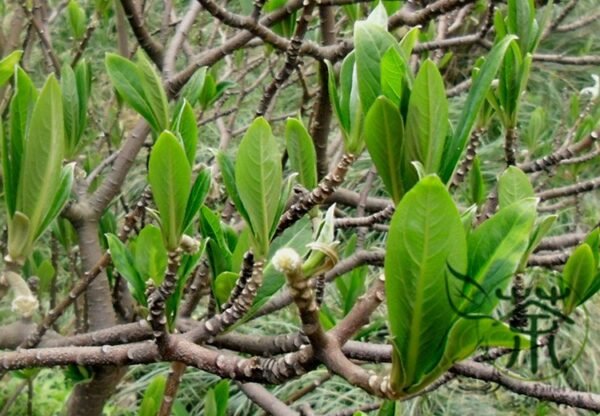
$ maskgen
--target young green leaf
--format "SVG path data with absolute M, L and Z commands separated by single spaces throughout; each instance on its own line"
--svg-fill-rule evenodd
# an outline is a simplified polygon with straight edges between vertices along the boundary
M 245 208 L 240 198 L 237 188 L 235 174 L 235 166 L 229 157 L 224 152 L 218 152 L 216 157 L 219 167 L 225 188 L 229 197 L 230 197 L 235 206 L 237 211 L 250 227 L 253 228 Z
M 79 111 L 80 106 L 79 101 L 79 96 L 75 74 L 72 68 L 68 65 L 64 65 L 61 70 L 61 83 L 65 131 L 65 137 L 66 141 L 65 150 L 67 157 L 72 157 L 79 140 L 79 134 L 80 130 L 79 125 L 80 118 Z
M 86 29 L 86 15 L 84 9 L 80 6 L 76 0 L 70 0 L 67 6 L 68 18 L 72 34 L 75 39 L 80 39 L 84 36 Z M 62 74 L 62 68 L 61 70 L 61 76 Z
M 341 125 L 345 126 L 347 133 L 349 134 L 355 124 L 355 120 L 352 120 L 351 98 L 353 94 L 353 89 L 355 86 L 355 72 L 356 54 L 353 50 L 343 61 L 340 71 L 340 95 L 339 99 L 340 105 L 344 118 L 344 123 Z
M 8 254 L 16 261 L 24 261 L 28 254 L 30 253 L 32 244 L 30 222 L 28 217 L 20 211 L 16 211 L 13 216 L 8 222 Z
M 71 193 L 74 177 L 74 172 L 75 164 L 71 163 L 62 168 L 59 185 L 57 190 L 46 214 L 42 222 L 36 231 L 33 239 L 36 239 L 47 229 L 51 222 L 55 220 L 58 216 L 67 202 Z
M 504 291 L 510 282 L 519 265 L 521 259 L 528 247 L 530 236 L 536 216 L 537 199 L 528 198 L 516 202 L 501 210 L 470 233 L 468 240 L 469 258 L 469 264 L 467 276 L 475 281 L 477 285 L 466 282 L 463 288 L 464 299 L 463 304 L 460 308 L 463 312 L 477 312 L 485 315 L 491 313 L 498 301 L 495 291 L 499 290 Z
M 194 74 L 182 89 L 180 96 L 189 102 L 191 106 L 194 106 L 198 101 L 204 87 L 205 79 L 208 67 L 200 67 Z
M 156 135 L 166 128 L 166 120 L 158 119 L 154 113 L 153 109 L 149 100 L 146 95 L 146 89 L 149 89 L 145 85 L 144 76 L 136 64 L 116 54 L 108 53 L 106 57 L 105 63 L 108 75 L 113 85 L 122 98 L 149 123 Z
M 164 279 L 164 275 L 167 265 L 167 253 L 164 246 L 160 229 L 152 225 L 148 225 L 141 230 L 138 237 L 135 241 L 134 260 L 135 267 L 139 274 L 143 280 L 152 279 L 155 285 L 159 286 Z
M 181 138 L 185 149 L 186 156 L 189 162 L 190 166 L 193 166 L 195 162 L 198 137 L 198 129 L 194 112 L 188 101 L 184 99 L 183 104 L 180 110 L 172 124 L 173 131 L 177 132 Z
M 450 332 L 448 338 L 448 344 L 445 350 L 445 360 L 447 360 L 449 365 L 466 358 L 474 352 L 479 347 L 496 347 L 513 348 L 515 345 L 515 338 L 520 338 L 519 344 L 520 348 L 529 348 L 530 344 L 530 340 L 517 332 L 513 331 L 509 326 L 502 322 L 488 318 L 474 320 L 464 319 L 459 319 Z
M 486 196 L 485 194 L 486 192 L 484 179 L 481 170 L 479 157 L 476 155 L 473 161 L 473 165 L 469 174 L 469 186 L 471 202 L 477 205 L 482 204 L 485 200 Z
M 297 174 L 295 173 L 286 178 L 282 185 L 281 190 L 277 204 L 275 213 L 274 218 L 279 219 L 283 214 L 290 199 Z M 270 231 L 270 236 L 273 236 L 276 232 L 278 224 L 278 220 L 274 220 L 272 224 Z
M 147 303 L 145 293 L 146 286 L 144 280 L 135 267 L 135 262 L 131 253 L 125 245 L 114 234 L 106 234 L 106 236 L 113 264 L 117 270 L 130 286 L 132 292 L 132 296 L 137 300 L 140 305 L 145 306 Z
M 37 235 L 41 225 L 54 199 L 60 184 L 62 164 L 64 153 L 64 125 L 61 93 L 59 84 L 52 74 L 47 80 L 34 107 L 29 127 L 27 131 L 22 161 L 20 180 L 18 188 L 17 210 L 29 217 L 31 237 Z
M 379 175 L 382 179 L 388 192 L 397 205 L 404 193 L 402 172 L 404 137 L 404 130 L 402 118 L 396 105 L 385 97 L 378 97 L 366 116 L 364 136 L 366 145 L 372 160 L 376 167 Z
M 520 48 L 524 53 L 532 51 L 535 45 L 538 30 L 536 21 L 535 20 L 535 6 L 533 0 L 508 0 L 507 5 L 507 12 L 506 25 L 509 32 L 518 36 L 518 43 Z
M 79 129 L 77 136 L 81 138 L 87 124 L 87 111 L 89 99 L 91 92 L 91 64 L 84 59 L 83 59 L 75 66 L 75 77 L 77 85 L 77 90 L 79 97 L 79 124 L 78 122 Z
M 158 133 L 168 127 L 168 101 L 159 75 L 144 53 L 139 51 L 137 54 L 137 65 L 141 79 L 145 98 L 159 127 Z
M 170 330 L 174 330 L 174 324 L 178 315 L 179 306 L 183 297 L 184 289 L 187 285 L 188 280 L 191 276 L 193 271 L 204 254 L 207 245 L 205 240 L 198 251 L 194 254 L 182 256 L 181 264 L 177 271 L 177 281 L 175 287 L 174 293 L 167 299 L 166 304 L 167 325 Z
M 354 36 L 356 59 L 356 71 L 358 82 L 358 88 L 362 110 L 365 115 L 375 100 L 381 93 L 381 71 L 380 64 L 383 56 L 391 46 L 398 44 L 393 36 L 384 28 L 378 25 L 368 21 L 360 21 L 355 24 L 354 32 Z
M 412 54 L 414 47 L 419 39 L 419 35 L 421 34 L 420 26 L 415 26 L 408 31 L 404 36 L 399 43 L 400 51 L 405 61 L 409 60 Z
M 214 390 L 211 389 L 206 392 L 204 400 L 204 415 L 209 416 L 218 416 L 217 405 Z
M 204 169 L 198 173 L 198 174 L 190 192 L 185 212 L 183 223 L 183 230 L 186 230 L 192 222 L 195 216 L 202 205 L 210 189 L 211 183 L 211 174 L 209 169 Z
M 529 244 L 527 249 L 523 255 L 519 266 L 517 270 L 519 272 L 525 271 L 527 264 L 528 259 L 531 254 L 537 247 L 541 241 L 543 237 L 545 237 L 558 217 L 557 215 L 550 215 L 539 219 L 534 226 L 533 232 L 532 232 L 529 240 Z
M 219 274 L 215 280 L 214 289 L 215 296 L 220 306 L 227 301 L 232 291 L 235 286 L 238 279 L 238 274 L 230 271 L 226 271 Z
M 600 264 L 600 228 L 597 227 L 587 235 L 584 242 L 589 245 L 592 250 L 594 257 L 594 262 L 596 269 Z
M 22 55 L 22 51 L 17 50 L 0 60 L 0 88 L 12 77 L 15 72 L 15 67 L 20 60 Z
M 163 398 L 166 382 L 166 378 L 162 375 L 157 375 L 150 383 L 145 391 L 139 410 L 138 416 L 154 416 L 158 414 Z
M 15 92 L 11 101 L 9 111 L 10 136 L 3 138 L 2 149 L 3 178 L 7 208 L 10 216 L 14 215 L 16 209 L 17 199 L 17 191 L 21 173 L 21 167 L 27 132 L 33 108 L 37 100 L 38 94 L 37 90 L 29 77 L 20 67 L 16 67 L 15 72 Z
M 426 60 L 417 74 L 409 100 L 406 124 L 404 154 L 404 181 L 408 189 L 418 180 L 415 170 L 409 164 L 414 161 L 422 162 L 426 173 L 437 173 L 441 164 L 448 127 L 448 104 L 443 80 L 435 64 L 430 60 Z
M 500 209 L 507 207 L 513 203 L 527 198 L 534 197 L 535 193 L 527 175 L 518 168 L 514 166 L 509 166 L 501 175 L 498 182 L 498 199 Z
M 213 389 L 217 406 L 217 416 L 227 416 L 227 411 L 230 392 L 230 384 L 229 380 L 222 380 L 218 383 L 217 383 Z
M 561 288 L 563 293 L 568 290 L 568 295 L 563 301 L 563 310 L 566 315 L 571 314 L 573 310 L 585 300 L 589 289 L 592 284 L 597 273 L 594 263 L 594 257 L 591 249 L 589 245 L 584 243 L 577 247 L 573 252 L 565 265 L 563 272 L 563 276 L 560 282 Z
M 299 119 L 292 118 L 288 118 L 285 131 L 286 145 L 291 169 L 298 173 L 298 182 L 307 189 L 311 190 L 317 186 L 316 154 L 313 142 L 307 130 Z
M 161 227 L 166 248 L 170 250 L 176 249 L 179 245 L 182 234 L 186 208 L 190 191 L 191 169 L 186 157 L 184 149 L 180 142 L 172 133 L 165 131 L 158 138 L 151 152 L 148 170 L 148 178 L 151 186 L 154 199 L 160 213 Z
M 467 264 L 466 243 L 462 224 L 456 207 L 445 187 L 436 176 L 427 176 L 408 192 L 399 203 L 390 225 L 385 262 L 385 278 L 389 325 L 395 352 L 392 374 L 392 388 L 399 393 L 407 391 L 441 360 L 447 334 L 457 318 L 451 300 L 460 290 L 457 280 L 448 276 L 448 264 L 455 270 L 465 271 Z
M 200 208 L 200 230 L 201 234 L 205 239 L 209 239 L 207 245 L 207 252 L 210 266 L 215 277 L 226 271 L 231 271 L 231 252 L 226 241 L 219 216 L 214 212 L 205 206 Z
M 396 46 L 392 46 L 384 53 L 381 59 L 381 94 L 392 101 L 396 107 L 401 109 L 401 114 L 406 114 L 410 93 L 411 83 L 409 82 L 410 74 L 410 70 L 406 61 Z
M 235 169 L 236 184 L 240 199 L 247 212 L 257 245 L 257 253 L 258 257 L 266 255 L 268 251 L 271 229 L 274 221 L 279 220 L 275 217 L 278 207 L 278 203 L 281 191 L 282 175 L 280 155 L 269 125 L 264 118 L 258 117 L 251 125 L 241 141 L 238 151 Z
M 199 96 L 198 101 L 202 109 L 206 110 L 216 97 L 217 89 L 217 85 L 214 76 L 209 72 L 205 75 L 203 87 Z
M 515 38 L 513 35 L 505 37 L 493 47 L 473 82 L 454 133 L 451 139 L 446 142 L 443 159 L 440 172 L 441 179 L 446 183 L 451 177 L 477 119 L 478 114 L 488 93 L 490 87 L 502 63 L 506 51 Z

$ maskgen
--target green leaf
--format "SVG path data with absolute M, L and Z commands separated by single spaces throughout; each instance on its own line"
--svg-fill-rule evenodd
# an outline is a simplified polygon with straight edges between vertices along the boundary
M 192 271 L 195 269 L 204 253 L 207 246 L 206 240 L 204 240 L 201 245 L 199 250 L 195 253 L 191 255 L 183 255 L 182 258 L 181 264 L 177 271 L 177 280 L 174 292 L 166 301 L 166 306 L 167 324 L 170 331 L 174 331 L 174 324 L 178 316 L 178 311 L 188 280 L 192 275 Z
M 146 389 L 140 406 L 138 416 L 154 416 L 158 414 L 163 399 L 166 383 L 166 378 L 162 374 L 154 377 L 152 381 Z
M 80 117 L 79 110 L 80 106 L 75 73 L 69 65 L 64 65 L 61 70 L 61 83 L 65 131 L 65 137 L 66 141 L 65 150 L 68 157 L 72 156 L 79 140 L 79 134 L 80 130 L 79 125 Z
M 377 416 L 397 416 L 396 411 L 401 409 L 400 408 L 401 404 L 398 402 L 392 400 L 385 400 L 382 404 L 377 414 Z M 398 403 L 398 406 L 396 406 L 397 404 Z M 355 415 L 356 416 L 356 412 Z
M 434 370 L 427 375 L 412 391 L 413 392 L 420 390 L 445 373 L 457 362 L 469 357 L 480 347 L 490 348 L 493 347 L 514 349 L 517 345 L 521 349 L 531 348 L 531 343 L 530 338 L 524 335 L 514 331 L 507 325 L 502 322 L 490 318 L 470 319 L 465 319 L 461 318 L 454 325 L 448 335 L 448 341 L 445 347 L 443 359 Z
M 60 86 L 54 76 L 50 75 L 47 80 L 34 107 L 24 146 L 20 179 L 18 189 L 17 210 L 23 212 L 30 220 L 31 239 L 37 234 L 49 208 L 52 204 L 60 184 L 62 164 L 64 153 L 64 126 Z
M 417 161 L 422 163 L 426 173 L 437 173 L 441 165 L 448 126 L 448 104 L 442 77 L 434 63 L 430 60 L 425 60 L 415 80 L 408 105 L 408 113 L 406 123 L 404 154 L 405 161 L 404 178 L 405 187 L 410 188 L 418 180 L 414 169 L 410 167 L 410 162 Z
M 211 389 L 206 392 L 204 402 L 204 410 L 203 414 L 206 416 L 216 416 L 218 415 L 216 399 L 214 390 Z
M 56 192 L 44 219 L 36 231 L 33 239 L 36 239 L 49 227 L 50 223 L 56 219 L 60 213 L 70 197 L 74 178 L 74 172 L 75 164 L 71 163 L 63 167 L 60 176 L 60 180 L 58 189 Z
M 510 327 L 502 322 L 488 318 L 474 320 L 464 319 L 459 319 L 450 332 L 448 339 L 448 343 L 445 350 L 445 359 L 448 365 L 448 369 L 451 365 L 468 357 L 479 347 L 495 347 L 514 348 L 516 342 L 515 338 L 520 338 L 519 348 L 529 348 L 530 344 L 530 340 L 517 332 L 512 331 Z
M 388 15 L 387 10 L 383 3 L 384 2 L 378 2 L 375 8 L 371 12 L 368 16 L 366 20 L 367 22 L 372 23 L 384 29 L 387 29 L 388 19 Z
M 91 76 L 89 66 L 85 61 L 82 61 L 76 66 L 75 71 L 68 65 L 63 66 L 61 73 L 61 85 L 63 100 L 66 145 L 65 148 L 66 157 L 70 159 L 73 157 L 78 149 L 83 133 L 87 124 L 87 114 L 88 100 L 90 95 L 91 81 Z
M 503 113 L 508 121 L 508 125 L 505 125 L 505 128 L 509 128 L 514 127 L 519 99 L 521 95 L 519 87 L 522 77 L 521 69 L 523 65 L 523 59 L 517 43 L 513 42 L 504 56 L 504 61 L 499 74 L 498 93 L 498 97 L 501 107 L 501 113 Z
M 15 67 L 20 60 L 22 55 L 22 51 L 18 50 L 12 52 L 1 60 L 0 61 L 0 88 L 12 77 L 15 72 Z
M 591 247 L 594 257 L 594 263 L 597 269 L 600 264 L 600 228 L 596 228 L 587 235 L 584 241 L 587 244 Z
M 539 244 L 544 236 L 549 232 L 552 226 L 558 217 L 557 215 L 549 215 L 538 220 L 534 226 L 533 233 L 532 231 L 528 247 L 521 259 L 518 269 L 519 272 L 525 270 L 527 266 L 528 259 L 531 254 Z
M 345 317 L 352 309 L 358 300 L 360 296 L 362 296 L 365 290 L 365 285 L 368 269 L 365 265 L 354 269 L 347 275 L 346 282 L 346 293 L 342 300 L 342 312 Z M 336 284 L 340 279 L 341 278 L 336 278 Z
M 597 273 L 593 278 L 589 285 L 587 290 L 583 297 L 579 301 L 579 305 L 583 304 L 585 302 L 599 291 L 600 291 L 600 273 Z
M 204 87 L 205 79 L 208 67 L 200 67 L 194 74 L 182 89 L 180 96 L 189 102 L 191 106 L 194 106 L 198 101 Z
M 277 208 L 274 217 L 275 219 L 272 224 L 270 231 L 271 238 L 276 232 L 278 224 L 278 220 L 283 214 L 290 199 L 297 175 L 294 173 L 286 178 L 281 188 L 281 192 L 277 204 Z
M 479 157 L 476 155 L 473 161 L 473 165 L 469 174 L 469 182 L 470 194 L 471 202 L 475 204 L 480 205 L 485 201 L 486 195 L 486 189 L 484 179 L 481 170 Z
M 180 135 L 185 149 L 186 156 L 189 162 L 190 166 L 193 166 L 195 162 L 196 152 L 199 133 L 194 112 L 189 102 L 185 98 L 181 109 L 177 115 L 177 117 L 172 124 L 172 129 Z
M 235 82 L 227 80 L 217 82 L 215 90 L 215 94 L 211 102 L 212 103 L 219 99 L 221 97 L 222 97 L 226 90 L 234 87 L 237 85 Z
M 51 259 L 44 259 L 36 268 L 35 275 L 39 277 L 40 282 L 39 294 L 48 294 L 50 291 L 51 283 L 56 274 L 56 271 L 50 260 Z
M 275 216 L 281 191 L 282 180 L 281 161 L 276 142 L 272 134 L 268 123 L 264 118 L 260 117 L 255 119 L 244 136 L 239 146 L 235 169 L 236 184 L 240 199 L 247 212 L 254 235 L 258 257 L 264 256 L 268 251 L 271 227 L 274 221 L 279 220 Z
M 37 90 L 28 76 L 20 67 L 16 67 L 15 72 L 15 92 L 11 101 L 9 110 L 10 116 L 10 139 L 3 137 L 2 150 L 3 178 L 6 200 L 9 216 L 13 216 L 16 209 L 17 200 L 18 185 L 20 181 L 21 167 L 24 150 L 27 131 L 32 112 L 38 96 Z
M 378 25 L 368 21 L 360 21 L 355 23 L 354 32 L 354 38 L 356 58 L 356 73 L 358 81 L 358 90 L 363 113 L 366 114 L 375 100 L 381 93 L 381 70 L 380 65 L 382 57 L 390 47 L 397 44 L 395 38 L 385 29 Z
M 507 15 L 506 23 L 509 32 L 518 36 L 518 43 L 520 48 L 524 53 L 531 52 L 535 43 L 537 32 L 537 24 L 535 21 L 535 8 L 533 0 L 508 0 Z
M 136 57 L 137 59 L 137 66 L 142 77 L 142 82 L 145 98 L 154 116 L 158 123 L 159 131 L 167 128 L 168 124 L 168 101 L 159 75 L 144 53 L 139 50 Z
M 452 176 L 452 174 L 465 148 L 468 139 L 477 119 L 480 110 L 485 100 L 492 82 L 502 63 L 505 54 L 508 48 L 515 38 L 515 36 L 506 36 L 492 48 L 480 70 L 473 82 L 453 136 L 446 144 L 445 150 L 440 172 L 441 179 L 446 183 Z
M 79 97 L 79 126 L 80 130 L 78 134 L 79 138 L 83 133 L 87 124 L 87 113 L 88 103 L 91 91 L 91 64 L 84 59 L 83 59 L 75 66 L 75 75 Z
M 227 243 L 221 226 L 221 222 L 218 215 L 205 206 L 200 209 L 200 232 L 203 237 L 209 239 L 207 243 L 207 253 L 213 276 L 217 276 L 226 271 L 231 271 L 232 265 L 232 256 Z
M 106 57 L 105 63 L 108 75 L 114 87 L 127 104 L 131 106 L 136 111 L 149 123 L 155 134 L 157 134 L 166 128 L 166 120 L 159 119 L 154 112 L 150 102 L 146 95 L 146 90 L 150 88 L 146 86 L 145 78 L 138 66 L 120 55 L 109 53 Z
M 526 129 L 524 129 L 522 136 L 522 140 L 526 145 L 529 152 L 533 154 L 541 142 L 544 131 L 548 123 L 548 115 L 543 107 L 537 107 L 530 115 Z
M 237 211 L 250 227 L 252 228 L 248 214 L 240 198 L 237 188 L 235 174 L 235 168 L 233 163 L 229 157 L 223 152 L 218 152 L 216 157 L 219 167 L 225 188 L 228 194 L 235 206 Z
M 189 197 L 185 211 L 182 229 L 185 230 L 189 227 L 198 211 L 204 202 L 206 197 L 207 196 L 211 186 L 211 171 L 207 168 L 200 171 L 195 180 L 189 195 Z
M 527 175 L 518 168 L 514 166 L 510 166 L 501 175 L 498 182 L 498 199 L 500 209 L 507 207 L 513 203 L 527 198 L 534 197 L 535 193 Z
M 211 73 L 207 73 L 204 79 L 203 87 L 198 100 L 202 109 L 205 110 L 209 107 L 211 103 L 215 100 L 217 92 L 216 82 L 214 77 Z
M 577 247 L 573 252 L 565 265 L 563 272 L 563 276 L 560 281 L 563 294 L 568 288 L 569 294 L 563 301 L 563 310 L 566 315 L 571 314 L 574 309 L 590 296 L 587 295 L 597 273 L 595 269 L 594 258 L 592 250 L 588 244 L 584 243 Z
M 306 188 L 310 190 L 317 186 L 316 153 L 312 139 L 303 124 L 301 120 L 293 118 L 288 118 L 285 131 L 286 145 L 291 169 L 298 173 L 298 181 Z
M 399 43 L 400 48 L 400 52 L 401 52 L 405 62 L 408 62 L 412 54 L 414 48 L 416 44 L 419 39 L 419 35 L 421 34 L 420 26 L 415 26 L 408 31 L 404 36 Z
M 86 29 L 86 15 L 84 9 L 74 0 L 70 0 L 67 6 L 68 18 L 72 33 L 75 39 L 80 39 L 84 36 Z M 62 76 L 62 69 L 61 74 Z
M 124 244 L 120 241 L 118 237 L 112 234 L 106 234 L 106 236 L 113 264 L 118 271 L 128 283 L 132 291 L 132 295 L 140 305 L 145 306 L 147 305 L 145 293 L 146 288 L 144 279 L 139 274 L 135 266 L 135 262 L 131 253 Z
M 402 172 L 404 137 L 404 130 L 402 118 L 398 109 L 393 102 L 384 97 L 379 97 L 369 111 L 365 120 L 364 138 L 369 153 L 379 175 L 382 179 L 388 192 L 397 205 L 404 193 Z
M 381 94 L 391 100 L 397 108 L 406 110 L 410 95 L 410 89 L 409 78 L 410 70 L 406 61 L 402 56 L 397 47 L 391 46 L 384 54 L 381 59 Z
M 468 313 L 475 312 L 485 315 L 491 313 L 498 301 L 495 291 L 499 290 L 503 292 L 510 282 L 519 265 L 521 259 L 528 247 L 530 235 L 536 218 L 537 199 L 528 198 L 514 203 L 500 211 L 471 232 L 468 239 L 469 261 L 467 276 L 477 282 L 478 287 L 468 282 L 463 286 L 463 293 L 465 297 L 461 310 Z
M 232 291 L 236 284 L 238 278 L 238 274 L 230 271 L 225 271 L 218 275 L 215 281 L 215 291 L 214 289 L 215 296 L 219 304 L 220 305 L 224 304 L 228 299 Z
M 447 264 L 455 270 L 466 270 L 467 262 L 466 243 L 462 224 L 456 207 L 445 187 L 436 176 L 427 176 L 405 195 L 398 205 L 390 225 L 385 262 L 386 289 L 389 325 L 395 352 L 391 381 L 393 390 L 399 393 L 407 391 L 436 366 L 441 359 L 448 332 L 457 318 L 448 293 L 453 297 L 460 289 L 457 281 L 447 276 Z
M 347 109 L 342 107 L 340 102 L 340 98 L 336 84 L 335 71 L 330 61 L 325 61 L 328 69 L 328 92 L 332 107 L 340 125 L 341 130 L 346 137 L 349 130 L 349 118 L 347 113 Z M 346 56 L 344 63 L 348 58 Z
M 354 71 L 356 58 L 355 57 L 355 52 L 353 51 L 343 60 L 340 72 L 340 89 L 339 104 L 341 112 L 338 116 L 340 119 L 340 123 L 348 136 L 352 129 L 352 126 L 356 125 L 356 120 L 353 120 L 351 116 L 354 111 L 351 108 L 351 98 L 353 94 L 353 88 L 355 88 L 355 80 Z
M 24 260 L 28 256 L 31 250 L 32 240 L 30 234 L 32 233 L 29 219 L 26 215 L 19 211 L 16 211 L 13 216 L 8 222 L 8 253 L 15 261 Z
M 150 157 L 148 171 L 148 178 L 151 186 L 154 199 L 159 211 L 161 220 L 161 227 L 166 248 L 170 251 L 178 248 L 183 231 L 184 218 L 190 190 L 191 174 L 191 169 L 187 160 L 184 149 L 179 141 L 172 133 L 165 131 L 160 135 L 153 148 Z
M 157 287 L 163 282 L 167 264 L 167 253 L 163 244 L 160 229 L 152 225 L 148 225 L 141 230 L 135 242 L 134 261 L 135 267 L 143 280 L 152 279 Z
M 217 416 L 226 416 L 230 392 L 230 384 L 229 380 L 222 380 L 216 384 L 214 388 L 215 399 L 217 406 Z

